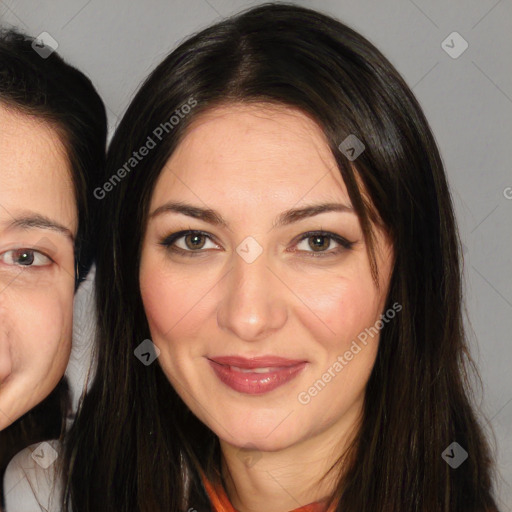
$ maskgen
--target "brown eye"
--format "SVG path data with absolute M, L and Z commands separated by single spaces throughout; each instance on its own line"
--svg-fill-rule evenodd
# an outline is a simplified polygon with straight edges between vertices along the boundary
M 222 250 L 221 246 L 214 242 L 210 234 L 198 231 L 186 230 L 188 231 L 180 231 L 169 235 L 160 241 L 160 244 L 165 247 L 171 252 L 181 255 L 194 256 L 204 254 L 212 250 Z
M 188 249 L 193 250 L 202 249 L 206 242 L 206 237 L 203 235 L 195 233 L 190 233 L 192 234 L 189 234 L 184 237 L 185 243 Z
M 330 245 L 331 239 L 329 236 L 321 235 L 314 235 L 309 237 L 308 238 L 308 244 L 311 249 L 316 252 L 323 251 L 327 250 Z
M 319 257 L 328 257 L 341 254 L 345 251 L 349 250 L 353 247 L 354 243 L 347 240 L 343 237 L 334 233 L 320 231 L 318 232 L 311 232 L 303 233 L 299 241 L 294 247 L 294 252 L 304 255 Z
M 23 267 L 41 267 L 50 265 L 52 261 L 49 257 L 40 252 L 33 249 L 22 248 L 8 251 L 0 255 L 0 259 L 4 264 Z
M 16 262 L 18 265 L 29 266 L 33 264 L 35 258 L 34 257 L 34 252 L 29 250 L 22 249 L 22 250 L 15 251 L 14 258 L 13 258 Z

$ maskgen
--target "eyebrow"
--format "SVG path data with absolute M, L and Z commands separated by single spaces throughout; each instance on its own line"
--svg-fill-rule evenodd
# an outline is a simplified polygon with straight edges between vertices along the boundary
M 340 203 L 327 203 L 323 204 L 313 205 L 300 208 L 294 208 L 286 211 L 279 215 L 273 226 L 278 227 L 290 224 L 302 220 L 302 219 L 329 212 L 344 212 L 355 213 L 353 207 Z
M 74 235 L 68 228 L 57 222 L 41 214 L 28 214 L 15 218 L 7 227 L 7 229 L 42 229 L 54 231 L 63 235 L 74 243 Z
M 176 213 L 192 217 L 214 225 L 228 227 L 228 223 L 224 220 L 220 214 L 213 209 L 197 207 L 180 202 L 173 202 L 171 201 L 155 209 L 150 215 L 150 220 L 165 213 Z M 325 203 L 323 204 L 313 205 L 300 208 L 293 208 L 280 214 L 274 222 L 273 228 L 291 224 L 306 218 L 328 212 L 344 212 L 355 213 L 353 207 L 340 203 Z

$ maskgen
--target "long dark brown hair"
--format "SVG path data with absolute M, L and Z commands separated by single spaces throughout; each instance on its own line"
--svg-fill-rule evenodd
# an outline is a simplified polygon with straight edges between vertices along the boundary
M 143 366 L 134 355 L 134 348 L 150 335 L 140 295 L 138 274 L 149 203 L 156 180 L 194 118 L 222 103 L 271 102 L 296 108 L 315 119 L 324 132 L 360 220 L 373 264 L 372 228 L 378 221 L 392 237 L 396 259 L 386 305 L 402 304 L 401 314 L 381 332 L 378 354 L 367 388 L 361 427 L 349 453 L 340 454 L 337 485 L 332 497 L 340 512 L 479 512 L 497 510 L 492 495 L 490 451 L 473 409 L 466 369 L 471 369 L 462 322 L 461 275 L 458 238 L 452 203 L 441 159 L 429 126 L 413 94 L 387 59 L 362 36 L 332 18 L 305 8 L 284 4 L 265 4 L 211 26 L 183 42 L 155 69 L 138 92 L 124 116 L 110 146 L 104 183 L 96 192 L 104 221 L 97 235 L 100 248 L 96 278 L 99 331 L 97 378 L 81 407 L 67 443 L 65 466 L 68 477 L 63 507 L 74 512 L 211 510 L 200 476 L 200 470 L 213 480 L 218 474 L 220 457 L 217 437 L 189 411 L 169 383 L 158 364 Z M 351 133 L 364 142 L 365 150 L 352 164 L 337 147 Z M 442 459 L 442 452 L 455 441 L 469 453 L 468 459 L 455 470 Z M 166 131 L 144 158 L 129 161 L 164 122 Z M 175 124 L 168 121 L 191 104 L 195 105 Z

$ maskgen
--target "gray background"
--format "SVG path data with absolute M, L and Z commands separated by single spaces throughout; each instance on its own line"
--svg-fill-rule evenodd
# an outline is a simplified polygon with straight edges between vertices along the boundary
M 494 430 L 499 474 L 497 485 L 501 511 L 512 511 L 512 339 L 512 174 L 510 168 L 512 157 L 512 61 L 511 57 L 512 27 L 512 4 L 510 0 L 439 1 L 383 0 L 377 2 L 349 0 L 317 0 L 297 2 L 338 17 L 370 39 L 391 61 L 403 75 L 422 105 L 438 142 L 451 185 L 464 245 L 467 312 L 473 355 L 481 372 L 484 388 L 476 400 L 489 422 L 485 424 L 490 436 Z M 14 25 L 34 36 L 46 31 L 59 43 L 58 51 L 92 78 L 107 106 L 111 133 L 141 81 L 177 43 L 190 34 L 222 18 L 259 2 L 239 0 L 176 0 L 170 1 L 56 0 L 49 2 L 30 0 L 2 0 L 0 4 L 0 19 L 3 26 Z M 69 372 L 76 386 L 83 375 L 92 334 L 90 285 L 81 290 L 76 305 L 77 314 L 74 352 Z M 469 43 L 468 49 L 455 60 L 442 49 L 441 43 L 455 30 Z

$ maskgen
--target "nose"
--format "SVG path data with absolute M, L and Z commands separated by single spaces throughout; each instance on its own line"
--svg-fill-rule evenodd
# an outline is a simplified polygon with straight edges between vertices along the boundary
M 254 262 L 248 263 L 238 255 L 234 254 L 234 267 L 222 285 L 222 297 L 217 312 L 217 323 L 221 329 L 231 332 L 244 341 L 256 341 L 261 340 L 278 331 L 286 324 L 288 314 L 283 285 L 268 268 L 266 259 L 263 254 Z

